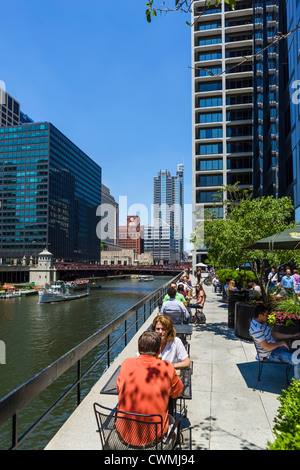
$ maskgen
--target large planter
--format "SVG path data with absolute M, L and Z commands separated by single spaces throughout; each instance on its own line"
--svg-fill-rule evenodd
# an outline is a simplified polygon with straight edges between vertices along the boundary
M 269 324 L 271 330 L 275 332 L 289 335 L 293 335 L 295 334 L 300 333 L 300 326 L 289 326 L 278 324 Z
M 230 328 L 234 328 L 235 312 L 235 304 L 238 302 L 244 301 L 249 299 L 249 293 L 246 291 L 230 291 L 228 297 L 228 327 Z
M 225 285 L 226 284 L 222 284 L 222 301 L 225 303 L 229 302 L 228 301 L 228 297 L 224 287 Z
M 234 323 L 235 333 L 236 336 L 242 339 L 253 341 L 253 340 L 249 333 L 250 324 L 254 316 L 254 312 L 256 305 L 254 304 L 249 304 L 242 302 L 236 302 L 235 307 L 235 319 Z

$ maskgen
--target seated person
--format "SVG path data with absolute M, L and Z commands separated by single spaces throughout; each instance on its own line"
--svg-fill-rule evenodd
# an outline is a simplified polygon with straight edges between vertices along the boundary
M 220 282 L 217 274 L 215 274 L 214 279 L 213 277 L 212 283 L 214 287 L 214 292 L 216 293 L 218 288 L 221 288 L 221 284 Z
M 195 295 L 192 297 L 196 299 L 196 303 L 190 305 L 194 306 L 192 307 L 197 307 L 203 309 L 205 303 L 206 297 L 205 291 L 204 290 L 201 283 L 197 283 L 195 289 Z
M 178 285 L 183 284 L 185 292 L 187 293 L 187 295 L 192 292 L 192 285 L 189 285 L 187 276 L 182 276 L 182 277 L 178 283 L 177 286 L 178 288 Z
M 176 374 L 175 368 L 170 362 L 161 360 L 157 358 L 160 349 L 161 341 L 159 335 L 155 332 L 146 331 L 140 337 L 138 341 L 139 356 L 134 358 L 128 358 L 123 361 L 117 381 L 118 401 L 118 410 L 128 412 L 143 414 L 158 414 L 162 416 L 163 420 L 163 434 L 168 434 L 169 420 L 173 421 L 168 414 L 169 397 L 176 398 L 180 396 L 183 388 L 183 384 Z M 133 445 L 141 445 L 153 442 L 155 439 L 155 433 L 154 426 L 151 426 L 148 433 L 142 432 L 145 427 L 134 421 L 125 421 L 116 419 L 116 427 L 119 434 L 124 441 Z M 140 421 L 151 422 L 156 421 L 157 418 L 146 418 L 141 417 Z M 122 417 L 122 412 L 118 414 Z
M 293 355 L 294 350 L 291 350 L 285 340 L 290 339 L 300 339 L 300 334 L 293 335 L 274 332 L 271 330 L 267 323 L 268 313 L 267 306 L 260 304 L 256 306 L 254 313 L 254 317 L 251 322 L 249 332 L 256 344 L 261 358 L 268 361 L 269 360 L 275 362 L 285 362 L 294 365 L 294 378 L 299 381 L 300 377 L 300 365 L 294 364 Z
M 175 329 L 171 318 L 165 315 L 158 315 L 154 320 L 152 324 L 152 331 L 156 331 L 159 335 L 161 339 L 161 343 L 160 350 L 158 357 L 160 357 L 164 360 L 170 361 L 176 369 L 181 369 L 190 367 L 190 360 L 187 352 L 181 340 L 176 335 L 176 329 Z
M 232 279 L 229 283 L 226 293 L 229 294 L 231 292 L 237 291 L 238 290 L 235 284 L 235 281 L 233 280 Z
M 184 320 L 187 321 L 189 320 L 190 316 L 184 304 L 180 301 L 176 300 L 176 291 L 174 288 L 170 287 L 167 292 L 169 296 L 169 300 L 163 303 L 162 307 L 161 308 L 161 314 L 163 315 L 167 315 L 171 313 L 175 313 L 178 312 L 183 313 Z
M 184 302 L 186 302 L 187 298 L 187 294 L 184 290 L 184 288 L 182 284 L 179 284 L 177 288 L 177 290 L 176 299 L 179 300 L 179 298 L 177 298 L 177 294 L 178 294 L 183 297 L 184 297 Z
M 257 282 L 255 281 L 253 281 L 253 290 L 259 293 L 260 295 L 261 293 L 261 288 Z
M 176 291 L 175 299 L 182 302 L 185 302 L 186 299 L 181 291 L 179 292 L 177 288 L 177 286 L 175 282 L 172 282 L 170 285 L 170 287 L 173 287 Z M 170 297 L 167 293 L 162 301 L 164 302 L 170 299 Z

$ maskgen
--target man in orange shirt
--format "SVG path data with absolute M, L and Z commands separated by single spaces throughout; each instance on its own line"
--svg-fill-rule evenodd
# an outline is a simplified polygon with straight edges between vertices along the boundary
M 140 337 L 138 343 L 139 356 L 134 358 L 125 359 L 122 363 L 119 376 L 117 380 L 118 402 L 118 410 L 120 411 L 137 413 L 142 414 L 157 414 L 162 416 L 163 422 L 163 435 L 167 434 L 169 425 L 168 406 L 169 402 L 169 398 L 176 398 L 180 396 L 183 388 L 183 384 L 176 374 L 175 368 L 170 362 L 157 359 L 160 347 L 160 337 L 156 332 L 150 331 L 146 331 Z M 140 445 L 155 441 L 155 431 L 154 426 L 150 426 L 147 436 L 144 431 L 146 427 L 130 421 L 124 426 L 123 420 L 117 420 L 116 425 L 118 432 L 125 441 L 133 445 Z M 142 421 L 152 422 L 157 421 L 157 418 L 141 418 Z M 161 432 L 159 428 L 157 432 Z

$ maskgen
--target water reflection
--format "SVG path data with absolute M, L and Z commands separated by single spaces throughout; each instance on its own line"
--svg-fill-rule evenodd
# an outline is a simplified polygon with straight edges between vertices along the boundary
M 66 302 L 49 304 L 39 304 L 37 296 L 18 298 L 0 301 L 0 340 L 4 341 L 6 346 L 6 365 L 0 365 L 0 397 L 4 396 L 22 384 L 76 346 L 155 290 L 167 281 L 170 277 L 158 277 L 152 282 L 142 283 L 135 279 L 107 281 L 100 290 L 91 290 L 89 297 Z M 60 379 L 52 387 L 55 392 L 47 390 L 36 400 L 28 405 L 22 414 L 23 422 L 20 418 L 21 428 L 34 420 L 36 411 L 41 408 L 41 414 L 53 401 L 53 394 L 57 397 L 65 389 L 67 381 L 74 382 L 76 375 L 75 371 L 70 371 Z M 49 439 L 49 435 L 65 420 L 75 402 L 75 397 L 71 405 L 64 405 L 44 424 L 38 429 L 36 438 L 29 439 L 29 443 L 24 445 L 24 448 L 43 448 Z M 1 427 L 0 449 L 10 447 L 10 438 Z M 85 384 L 86 391 L 90 385 L 89 381 L 95 381 L 106 366 L 97 366 L 91 377 Z M 96 353 L 92 352 L 86 361 L 94 360 L 101 350 L 101 346 Z

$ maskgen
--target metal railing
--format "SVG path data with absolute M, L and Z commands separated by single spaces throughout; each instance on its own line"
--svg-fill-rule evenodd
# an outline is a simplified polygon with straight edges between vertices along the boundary
M 108 368 L 111 363 L 111 353 L 113 349 L 124 337 L 125 347 L 128 341 L 128 333 L 135 328 L 136 333 L 139 329 L 139 322 L 142 318 L 143 322 L 152 314 L 156 307 L 160 306 L 168 287 L 172 281 L 175 281 L 182 275 L 180 274 L 165 284 L 129 309 L 103 328 L 61 357 L 32 378 L 0 400 L 0 426 L 11 419 L 12 421 L 12 444 L 9 450 L 16 450 L 24 441 L 37 427 L 69 394 L 72 390 L 76 389 L 77 393 L 77 407 L 81 401 L 81 382 L 88 375 L 92 369 L 102 361 L 106 357 Z M 52 405 L 19 437 L 18 432 L 18 416 L 20 411 L 32 400 L 36 397 L 72 367 L 77 364 L 76 379 Z M 107 342 L 106 350 L 82 373 L 81 360 L 90 352 L 106 340 Z M 124 323 L 124 330 L 117 339 L 111 343 L 111 337 Z M 128 320 L 135 315 L 132 325 L 128 326 Z M 138 311 L 144 309 L 141 313 Z

